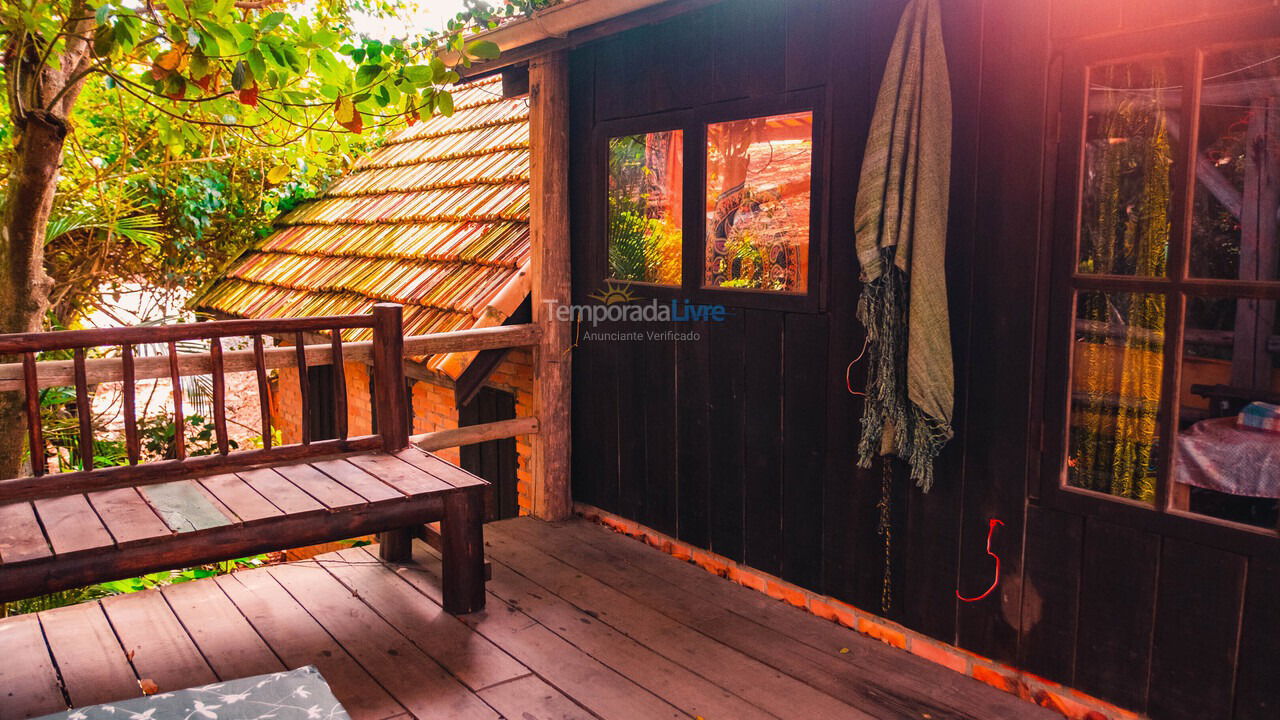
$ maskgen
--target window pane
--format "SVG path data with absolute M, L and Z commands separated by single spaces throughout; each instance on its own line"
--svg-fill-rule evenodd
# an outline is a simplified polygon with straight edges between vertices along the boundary
M 609 274 L 612 279 L 670 285 L 681 285 L 683 145 L 683 131 L 676 130 L 610 138 L 608 145 L 608 220 L 607 233 Z
M 1070 485 L 1151 503 L 1154 499 L 1159 458 L 1159 412 L 1161 401 L 1166 297 L 1154 294 L 1081 292 L 1077 308 L 1072 374 L 1070 431 L 1067 481 Z
M 707 287 L 758 289 L 797 293 L 807 292 L 812 156 L 812 112 L 796 113 L 712 124 L 707 127 L 706 263 L 703 283 Z
M 1171 209 L 1171 171 L 1178 144 L 1176 117 L 1168 111 L 1181 99 L 1175 62 L 1159 60 L 1091 68 L 1083 183 L 1079 269 L 1081 273 L 1157 276 L 1166 275 Z
M 1277 214 L 1280 203 L 1280 42 L 1206 55 L 1201 102 L 1190 268 L 1192 276 L 1255 280 L 1277 279 Z
M 1280 495 L 1280 435 L 1241 426 L 1237 414 L 1252 401 L 1280 402 L 1280 335 L 1275 302 L 1246 299 L 1193 297 L 1188 300 L 1180 398 L 1178 450 L 1171 495 L 1173 507 L 1228 520 L 1271 528 L 1277 524 L 1277 499 Z

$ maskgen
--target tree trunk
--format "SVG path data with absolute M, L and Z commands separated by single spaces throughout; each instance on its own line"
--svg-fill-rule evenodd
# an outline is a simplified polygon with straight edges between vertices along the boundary
M 93 35 L 94 19 L 82 0 L 73 1 L 69 11 L 68 36 L 56 64 L 45 54 L 43 41 L 27 33 L 20 34 L 20 44 L 6 48 L 4 70 L 8 86 L 11 116 L 18 136 L 15 157 L 5 196 L 0 241 L 0 333 L 41 331 L 52 281 L 44 271 L 45 234 L 62 162 L 62 152 L 69 127 L 67 119 L 85 81 L 87 68 L 92 59 L 88 40 Z M 25 422 L 21 393 L 0 393 L 0 479 L 21 475 L 25 445 Z M 0 358 L 10 362 L 19 358 Z
M 66 131 L 65 124 L 54 118 L 29 116 L 18 143 L 17 157 L 5 200 L 4 223 L 0 230 L 0 252 L 4 271 L 0 276 L 0 331 L 7 333 L 41 331 L 48 302 L 48 292 L 53 283 L 44 270 L 44 237 L 61 163 Z M 11 478 L 20 475 L 24 446 L 25 426 L 21 393 L 7 392 L 0 395 L 0 477 Z M 21 358 L 5 358 L 13 362 Z

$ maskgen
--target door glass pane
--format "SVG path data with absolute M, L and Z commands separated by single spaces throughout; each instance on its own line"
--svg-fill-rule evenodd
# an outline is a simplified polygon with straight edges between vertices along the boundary
M 1079 268 L 1080 273 L 1149 276 L 1166 275 L 1170 226 L 1172 168 L 1180 137 L 1174 112 L 1181 96 L 1177 63 L 1168 59 L 1095 67 L 1089 71 L 1088 112 L 1084 156 Z
M 1278 276 L 1277 214 L 1280 210 L 1280 42 L 1206 54 L 1202 89 L 1190 266 L 1192 276 L 1253 280 L 1275 280 Z
M 1228 520 L 1270 528 L 1277 524 L 1277 499 L 1280 495 L 1280 434 L 1266 432 L 1248 419 L 1242 422 L 1239 414 L 1253 401 L 1280 405 L 1280 327 L 1277 323 L 1276 302 L 1250 299 L 1191 297 L 1188 302 L 1181 381 L 1178 447 L 1171 491 L 1172 507 Z
M 1163 371 L 1165 296 L 1156 294 L 1081 292 L 1075 318 L 1075 340 L 1073 348 L 1070 427 L 1067 481 L 1069 485 L 1150 503 L 1154 501 L 1160 450 L 1158 444 Z
M 612 279 L 677 286 L 681 284 L 683 145 L 683 131 L 675 130 L 609 138 L 608 146 L 608 189 L 607 234 L 609 275 Z
M 812 158 L 812 112 L 794 113 L 707 125 L 706 251 L 703 287 L 741 288 L 798 293 L 807 292 Z

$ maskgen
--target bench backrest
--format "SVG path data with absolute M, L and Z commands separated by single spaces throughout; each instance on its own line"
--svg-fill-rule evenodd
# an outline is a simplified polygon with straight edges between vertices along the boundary
M 381 449 L 397 450 L 408 446 L 408 418 L 404 388 L 402 310 L 398 304 L 375 304 L 372 314 L 280 319 L 215 321 L 184 324 L 0 335 L 0 356 L 15 361 L 0 367 L 0 389 L 21 396 L 32 476 L 0 480 L 0 503 L 76 492 L 144 484 L 330 454 Z M 140 445 L 135 392 L 138 379 L 168 377 L 173 394 L 176 458 L 144 462 Z M 50 474 L 40 408 L 40 389 L 57 386 L 73 387 L 78 425 L 77 450 L 83 469 Z M 94 432 L 89 388 L 102 382 L 122 382 L 121 404 L 128 466 L 94 467 Z M 252 369 L 256 375 L 263 434 L 262 449 L 233 450 L 228 439 L 225 374 Z M 300 444 L 273 445 L 268 382 L 268 368 L 296 366 L 304 420 Z M 212 375 L 212 406 L 216 453 L 189 457 L 184 436 L 185 421 L 181 379 L 182 375 Z M 347 393 L 343 362 L 359 360 L 372 363 L 377 434 L 350 437 L 347 425 Z M 331 363 L 337 438 L 313 441 L 306 420 L 311 399 L 307 367 Z M 221 338 L 250 337 L 253 350 L 223 352 Z M 178 342 L 211 340 L 208 353 L 178 353 Z M 137 358 L 135 347 L 154 344 L 167 345 L 167 355 Z M 38 352 L 71 351 L 71 360 L 37 360 Z M 119 348 L 119 357 L 87 358 L 88 349 Z M 266 348 L 265 335 L 292 341 L 292 346 Z M 369 341 L 343 342 L 342 331 L 373 338 Z M 308 346 L 306 338 L 327 333 L 328 341 Z

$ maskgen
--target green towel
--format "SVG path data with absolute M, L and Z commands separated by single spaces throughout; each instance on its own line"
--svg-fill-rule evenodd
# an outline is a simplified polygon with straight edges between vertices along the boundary
M 951 435 L 954 387 L 945 276 L 945 259 L 951 143 L 950 87 L 942 36 L 938 0 L 911 0 L 904 12 L 889 55 L 868 138 L 855 209 L 856 244 L 864 288 L 856 311 L 868 334 L 869 379 L 859 447 L 860 466 L 869 467 L 875 455 L 894 454 L 907 461 L 912 479 L 927 492 L 933 482 L 933 461 Z

